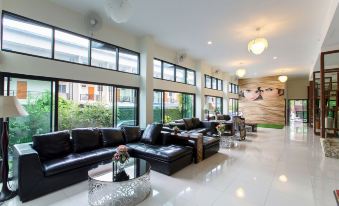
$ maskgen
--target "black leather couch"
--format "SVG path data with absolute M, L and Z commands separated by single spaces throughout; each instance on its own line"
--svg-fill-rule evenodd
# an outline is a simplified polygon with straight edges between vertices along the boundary
M 176 120 L 164 126 L 163 131 L 173 132 L 173 127 L 177 126 L 180 130 L 179 132 L 193 133 L 202 133 L 203 135 L 207 135 L 212 136 L 212 135 L 217 133 L 216 128 L 216 126 L 220 123 L 216 121 L 202 121 L 201 122 L 199 118 L 183 118 L 185 119 Z
M 14 160 L 17 165 L 17 169 L 18 193 L 21 201 L 25 202 L 39 197 L 70 185 L 86 180 L 88 177 L 88 170 L 99 163 L 111 161 L 116 148 L 121 144 L 126 144 L 129 148 L 130 155 L 136 157 L 140 157 L 150 162 L 153 170 L 170 175 L 192 163 L 193 151 L 192 147 L 171 144 L 170 134 L 165 132 L 151 130 L 146 129 L 143 134 L 139 127 L 124 127 L 123 129 L 115 128 L 108 128 L 96 129 L 90 128 L 76 129 L 72 130 L 72 139 L 68 131 L 50 133 L 33 137 L 33 143 L 20 144 L 14 145 Z

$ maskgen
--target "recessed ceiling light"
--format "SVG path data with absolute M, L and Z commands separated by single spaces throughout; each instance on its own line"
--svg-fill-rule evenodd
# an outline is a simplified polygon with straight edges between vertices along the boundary
M 208 41 L 207 43 L 208 45 L 212 45 L 213 42 L 212 41 Z
M 274 60 L 278 59 L 278 57 L 274 56 L 273 58 Z

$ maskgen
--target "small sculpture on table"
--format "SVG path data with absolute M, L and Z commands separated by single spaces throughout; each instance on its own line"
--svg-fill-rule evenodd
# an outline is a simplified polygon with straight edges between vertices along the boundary
M 176 127 L 173 127 L 173 131 L 176 136 L 178 134 L 180 130 L 178 126 L 174 126 Z

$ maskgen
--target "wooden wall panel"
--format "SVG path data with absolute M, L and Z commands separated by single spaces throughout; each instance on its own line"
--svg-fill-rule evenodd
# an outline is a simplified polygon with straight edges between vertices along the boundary
M 239 80 L 240 93 L 239 106 L 239 111 L 243 112 L 246 122 L 266 124 L 276 124 L 285 125 L 285 83 L 281 83 L 278 79 L 278 76 L 270 76 L 270 77 L 243 79 Z

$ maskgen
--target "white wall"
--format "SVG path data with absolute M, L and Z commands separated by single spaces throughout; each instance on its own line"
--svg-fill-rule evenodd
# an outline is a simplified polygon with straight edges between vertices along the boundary
M 203 117 L 204 97 L 206 95 L 224 97 L 224 110 L 226 111 L 228 99 L 233 94 L 227 94 L 227 86 L 225 82 L 231 82 L 238 83 L 229 74 L 222 72 L 218 74 L 213 73 L 212 66 L 206 63 L 187 56 L 183 62 L 178 65 L 196 70 L 197 76 L 197 86 L 187 85 L 163 80 L 153 79 L 153 57 L 176 64 L 177 51 L 173 49 L 163 46 L 150 37 L 145 42 L 145 37 L 136 36 L 120 29 L 114 27 L 110 24 L 104 23 L 102 29 L 96 32 L 93 37 L 100 40 L 141 53 L 141 75 L 135 75 L 95 68 L 83 65 L 79 65 L 24 55 L 1 51 L 0 56 L 0 72 L 6 72 L 49 77 L 79 80 L 137 87 L 139 87 L 141 95 L 147 95 L 139 100 L 146 102 L 141 103 L 140 114 L 142 126 L 153 121 L 149 116 L 153 116 L 149 105 L 153 97 L 153 89 L 159 89 L 173 91 L 192 93 L 196 94 L 197 117 Z M 45 0 L 0 0 L 0 5 L 1 9 L 43 22 L 58 27 L 77 33 L 90 36 L 84 24 L 84 15 L 70 10 Z M 224 80 L 224 92 L 204 88 L 204 75 L 206 74 L 213 76 Z M 146 84 L 151 80 L 154 84 Z

